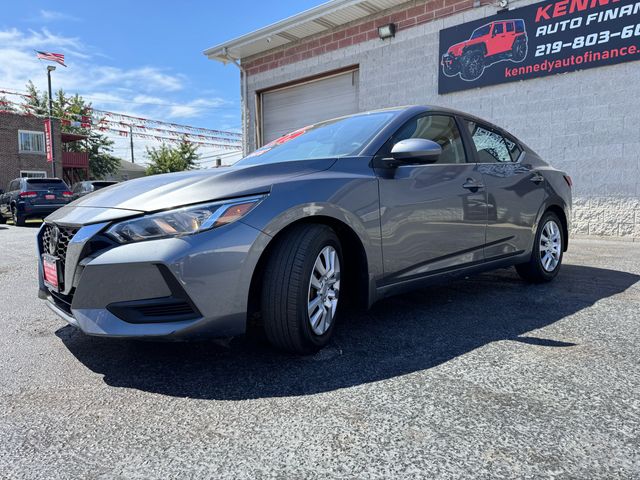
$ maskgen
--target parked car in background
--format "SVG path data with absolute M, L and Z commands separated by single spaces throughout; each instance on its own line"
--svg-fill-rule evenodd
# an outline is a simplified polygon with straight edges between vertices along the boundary
M 75 183 L 72 187 L 72 199 L 74 200 L 88 194 L 101 189 L 119 183 L 116 181 L 90 180 Z
M 72 198 L 72 194 L 68 186 L 63 180 L 55 178 L 17 178 L 10 182 L 6 192 L 0 196 L 0 223 L 5 223 L 8 219 L 12 219 L 16 226 L 23 226 L 28 218 L 43 218 L 70 202 Z
M 228 168 L 173 173 L 132 180 L 84 197 L 50 215 L 38 234 L 40 295 L 57 314 L 89 335 L 181 339 L 200 336 L 236 336 L 251 328 L 262 328 L 276 347 L 303 355 L 314 352 L 330 343 L 344 300 L 368 307 L 381 298 L 457 276 L 514 265 L 523 279 L 532 282 L 549 282 L 557 275 L 567 246 L 571 205 L 571 177 L 551 166 L 513 135 L 477 117 L 438 107 L 406 107 L 368 112 L 311 125 L 269 143 Z
M 527 34 L 524 20 L 520 19 L 491 22 L 474 30 L 469 39 L 451 46 L 443 56 L 442 63 L 444 73 L 448 76 L 460 75 L 463 80 L 472 81 L 482 76 L 486 67 L 499 61 L 506 60 L 521 62 L 526 58 L 528 46 Z

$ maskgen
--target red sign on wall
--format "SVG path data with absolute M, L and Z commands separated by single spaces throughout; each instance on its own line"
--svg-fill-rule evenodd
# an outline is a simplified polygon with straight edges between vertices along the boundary
M 53 162 L 52 134 L 51 131 L 51 122 L 49 118 L 44 121 L 45 135 L 45 144 L 47 160 L 49 162 Z

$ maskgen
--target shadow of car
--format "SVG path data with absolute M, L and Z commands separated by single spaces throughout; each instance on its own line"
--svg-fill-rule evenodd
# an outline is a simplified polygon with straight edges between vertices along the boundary
M 315 394 L 377 381 L 432 368 L 495 341 L 512 340 L 525 344 L 553 348 L 571 348 L 574 343 L 522 335 L 552 324 L 592 305 L 602 299 L 621 293 L 640 280 L 639 275 L 619 271 L 575 265 L 564 265 L 554 286 L 546 284 L 532 286 L 522 283 L 511 268 L 380 301 L 369 312 L 349 311 L 339 329 L 333 346 L 313 356 L 299 357 L 278 352 L 245 336 L 228 342 L 158 343 L 88 337 L 68 325 L 55 333 L 76 358 L 94 372 L 104 375 L 104 380 L 109 386 L 130 388 L 172 396 L 205 399 L 235 400 Z

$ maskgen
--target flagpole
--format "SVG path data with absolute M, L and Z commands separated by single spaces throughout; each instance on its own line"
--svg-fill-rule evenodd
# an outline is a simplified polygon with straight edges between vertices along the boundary
M 52 169 L 53 177 L 56 178 L 56 160 L 55 155 L 54 136 L 54 126 L 52 122 L 53 110 L 52 92 L 51 77 L 51 72 L 57 68 L 54 66 L 47 66 L 48 88 L 48 112 L 49 122 L 51 130 L 51 141 Z

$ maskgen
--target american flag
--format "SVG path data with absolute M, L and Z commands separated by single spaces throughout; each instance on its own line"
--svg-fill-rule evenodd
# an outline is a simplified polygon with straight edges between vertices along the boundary
M 55 53 L 50 52 L 36 51 L 37 55 L 37 58 L 40 59 L 55 62 L 61 65 L 67 67 L 64 63 L 64 56 L 63 54 Z

